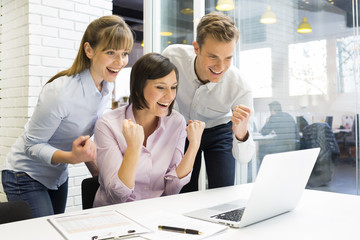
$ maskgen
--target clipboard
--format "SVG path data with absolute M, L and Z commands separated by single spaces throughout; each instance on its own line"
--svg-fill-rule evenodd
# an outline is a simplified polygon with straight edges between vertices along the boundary
M 123 239 L 140 237 L 141 234 L 152 232 L 149 229 L 122 214 L 114 210 L 107 211 L 88 213 L 65 216 L 48 218 L 48 220 L 61 235 L 67 240 L 96 240 L 119 239 Z

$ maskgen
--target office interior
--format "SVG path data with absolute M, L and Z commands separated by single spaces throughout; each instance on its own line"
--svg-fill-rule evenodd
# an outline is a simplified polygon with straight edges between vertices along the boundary
M 161 52 L 170 44 L 191 44 L 195 37 L 195 27 L 201 16 L 212 11 L 221 11 L 234 19 L 240 31 L 240 38 L 234 55 L 233 64 L 238 67 L 242 75 L 252 86 L 254 99 L 253 119 L 254 123 L 254 137 L 257 148 L 256 154 L 247 167 L 245 182 L 253 182 L 261 162 L 260 155 L 262 146 L 273 142 L 277 136 L 273 133 L 264 137 L 260 132 L 270 115 L 269 103 L 276 101 L 281 104 L 283 112 L 290 114 L 298 127 L 301 137 L 296 142 L 294 150 L 298 150 L 304 147 L 303 125 L 309 125 L 327 122 L 338 147 L 325 161 L 326 177 L 325 183 L 308 188 L 358 195 L 358 152 L 357 115 L 359 111 L 359 65 L 358 0 L 351 1 L 337 0 L 234 0 L 230 1 L 210 0 L 112 0 L 112 13 L 122 16 L 134 31 L 136 35 L 136 42 L 130 57 L 128 68 L 122 71 L 116 84 L 112 106 L 115 107 L 125 103 L 128 96 L 128 86 L 125 80 L 131 69 L 131 65 L 142 55 L 149 52 Z M 12 139 L 1 140 L 0 147 L 8 149 Z M 231 8 L 218 9 L 219 2 L 227 2 Z M 206 188 L 206 175 L 201 183 L 202 189 Z M 5 156 L 1 155 L 1 165 Z M 245 172 L 238 170 L 237 175 Z
M 232 63 L 239 68 L 242 75 L 252 86 L 254 99 L 254 135 L 257 151 L 252 161 L 256 161 L 255 171 L 254 164 L 248 163 L 247 183 L 254 181 L 264 154 L 292 150 L 298 150 L 322 144 L 324 154 L 315 167 L 307 188 L 341 193 L 358 194 L 358 148 L 357 119 L 359 100 L 359 71 L 358 8 L 357 1 L 327 0 L 246 0 L 224 1 L 213 0 L 199 1 L 149 1 L 143 11 L 138 11 L 142 1 L 114 1 L 114 13 L 119 12 L 132 26 L 137 36 L 138 47 L 135 51 L 135 60 L 142 49 L 144 53 L 152 51 L 160 52 L 171 44 L 191 44 L 195 36 L 195 27 L 198 20 L 202 15 L 212 11 L 221 11 L 234 19 L 240 31 L 240 37 Z M 273 132 L 265 137 L 260 132 L 270 116 L 269 104 L 275 101 L 281 104 L 282 111 L 290 114 L 298 128 L 300 138 L 288 140 L 296 144 L 287 144 L 277 140 L 278 136 Z M 126 101 L 127 93 L 121 83 L 114 99 L 120 103 Z M 219 5 L 225 2 L 229 8 L 220 9 Z M 199 183 L 206 189 L 206 178 L 204 178 L 205 183 Z M 327 137 L 323 142 L 319 142 L 323 135 Z M 145 24 L 137 20 L 143 17 Z M 287 123 L 281 123 L 284 129 Z M 273 151 L 267 152 L 270 146 Z M 151 22 L 151 28 L 146 24 Z M 323 127 L 326 122 L 329 127 Z M 318 138 L 315 144 L 314 138 Z M 244 173 L 238 170 L 238 174 Z

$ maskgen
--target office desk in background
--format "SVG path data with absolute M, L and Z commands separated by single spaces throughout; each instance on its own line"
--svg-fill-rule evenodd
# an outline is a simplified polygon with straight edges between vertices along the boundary
M 212 240 L 220 240 L 224 239 L 229 240 L 235 239 L 258 240 L 270 239 L 283 240 L 301 240 L 305 239 L 310 240 L 316 239 L 333 240 L 344 239 L 348 240 L 355 239 L 359 239 L 360 233 L 358 229 L 360 221 L 360 197 L 358 196 L 325 192 L 310 190 L 305 190 L 298 206 L 295 210 L 241 229 L 232 229 L 232 228 L 208 238 Z M 81 214 L 86 212 L 97 211 L 116 210 L 136 221 L 141 221 L 146 216 L 155 215 L 162 212 L 176 216 L 189 211 L 218 204 L 227 201 L 231 201 L 237 198 L 246 198 L 250 192 L 252 184 L 245 184 L 236 186 L 176 195 L 133 202 L 86 210 L 78 213 Z M 6 239 L 17 240 L 64 240 L 62 236 L 56 231 L 52 225 L 47 221 L 48 217 L 41 218 L 0 225 L 0 238 L 6 240 Z M 66 213 L 61 215 L 53 216 L 52 217 L 72 215 L 76 213 Z
M 261 144 L 265 144 L 271 142 L 276 137 L 276 133 L 265 135 L 265 136 L 258 132 L 254 132 L 252 135 L 255 145 L 255 152 L 250 164 L 240 164 L 236 161 L 236 169 L 240 169 L 240 173 L 236 173 L 237 178 L 235 182 L 236 184 L 240 184 L 247 183 L 248 181 L 248 167 L 251 163 L 251 178 L 250 182 L 254 182 L 256 178 L 258 167 L 260 163 L 259 158 L 258 160 L 259 152 L 259 148 Z

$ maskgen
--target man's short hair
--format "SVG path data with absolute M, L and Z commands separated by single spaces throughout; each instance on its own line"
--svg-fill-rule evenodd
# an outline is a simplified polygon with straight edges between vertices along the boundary
M 282 108 L 280 103 L 278 101 L 274 101 L 269 104 L 270 111 L 274 110 L 276 112 L 282 112 Z
M 214 39 L 221 42 L 230 42 L 235 39 L 236 43 L 239 38 L 239 31 L 236 26 L 232 18 L 220 12 L 211 12 L 202 17 L 197 27 L 197 35 L 196 40 L 200 48 L 204 44 L 206 37 L 210 36 Z

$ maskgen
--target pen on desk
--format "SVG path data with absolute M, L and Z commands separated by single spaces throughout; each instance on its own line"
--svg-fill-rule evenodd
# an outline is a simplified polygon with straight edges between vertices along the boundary
M 203 233 L 197 230 L 184 228 L 173 227 L 169 226 L 165 226 L 159 225 L 158 228 L 159 230 L 170 231 L 182 233 L 191 234 L 196 234 L 198 235 Z
M 106 235 L 102 236 L 94 236 L 90 239 L 93 240 L 109 240 L 120 239 L 124 239 L 136 237 L 139 235 L 134 235 L 135 232 L 136 234 L 136 230 L 129 230 L 128 229 L 127 234 L 119 236 L 112 236 L 112 234 L 110 233 Z

